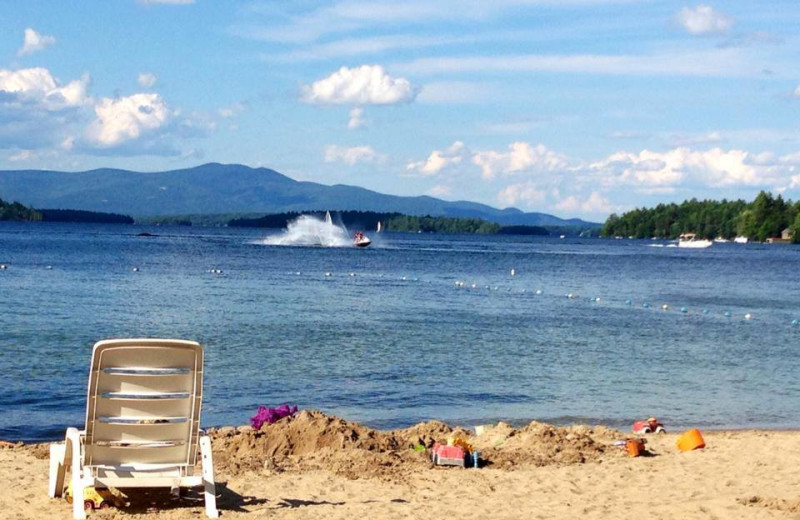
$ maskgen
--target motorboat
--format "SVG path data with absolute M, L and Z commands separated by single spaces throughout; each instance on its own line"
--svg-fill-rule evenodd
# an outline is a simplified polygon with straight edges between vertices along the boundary
M 712 241 L 707 239 L 701 239 L 697 238 L 696 234 L 692 233 L 684 233 L 679 236 L 678 247 L 683 248 L 693 248 L 698 249 L 707 248 L 712 245 Z
M 713 240 L 714 243 L 728 243 L 729 241 L 730 240 L 723 238 L 725 237 L 718 237 Z
M 735 236 L 734 242 L 738 244 L 747 244 L 748 242 L 748 237 L 742 236 L 737 236 L 736 238 Z
M 366 247 L 371 244 L 371 240 L 361 231 L 356 231 L 354 234 L 354 245 L 358 247 Z

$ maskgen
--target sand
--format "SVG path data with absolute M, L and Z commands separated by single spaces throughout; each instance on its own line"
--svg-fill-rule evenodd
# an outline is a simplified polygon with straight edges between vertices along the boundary
M 752 431 L 704 432 L 707 448 L 680 454 L 675 447 L 676 434 L 647 436 L 649 456 L 630 458 L 612 443 L 628 435 L 602 427 L 577 426 L 561 428 L 535 422 L 517 429 L 502 423 L 480 436 L 433 421 L 402 430 L 378 431 L 317 412 L 304 412 L 254 432 L 250 427 L 212 429 L 219 508 L 224 518 L 341 518 L 512 519 L 637 518 L 660 519 L 800 519 L 800 432 Z M 0 442 L 0 519 L 67 519 L 72 512 L 64 500 L 46 497 L 48 464 L 46 445 L 23 445 Z M 94 512 L 89 518 L 203 519 L 203 505 L 192 495 L 178 500 L 158 491 L 129 494 L 127 507 Z M 487 463 L 481 469 L 437 468 L 428 463 L 427 453 L 413 450 L 453 435 L 462 437 L 480 450 Z

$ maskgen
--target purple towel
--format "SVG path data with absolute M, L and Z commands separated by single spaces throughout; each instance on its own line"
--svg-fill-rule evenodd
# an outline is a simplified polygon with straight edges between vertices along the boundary
M 257 414 L 250 418 L 250 423 L 255 430 L 260 430 L 264 423 L 271 424 L 282 418 L 293 415 L 298 411 L 298 406 L 289 406 L 288 404 L 284 404 L 275 408 L 270 408 L 263 406 L 259 406 Z

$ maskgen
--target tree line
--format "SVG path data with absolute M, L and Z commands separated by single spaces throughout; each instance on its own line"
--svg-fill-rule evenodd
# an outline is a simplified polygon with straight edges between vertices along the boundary
M 602 229 L 602 236 L 620 236 L 640 238 L 657 238 L 674 239 L 684 233 L 696 233 L 698 237 L 710 239 L 721 237 L 730 240 L 737 236 L 743 236 L 752 240 L 763 241 L 768 238 L 779 237 L 785 229 L 789 229 L 794 243 L 800 242 L 800 201 L 785 200 L 781 195 L 775 197 L 769 192 L 761 191 L 751 203 L 741 200 L 702 200 L 692 199 L 680 203 L 660 204 L 653 208 L 637 208 L 621 215 L 613 214 L 608 217 Z
M 41 213 L 18 202 L 7 202 L 1 199 L 0 200 L 0 220 L 29 221 L 41 221 L 43 217 Z

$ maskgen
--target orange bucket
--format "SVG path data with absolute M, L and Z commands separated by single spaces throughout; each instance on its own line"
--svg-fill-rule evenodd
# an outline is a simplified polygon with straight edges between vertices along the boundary
M 627 439 L 625 445 L 627 453 L 631 457 L 637 457 L 641 455 L 644 450 L 644 443 L 642 439 Z
M 690 429 L 682 434 L 677 440 L 676 444 L 679 450 L 683 452 L 699 449 L 705 447 L 705 443 L 701 433 L 698 429 Z

